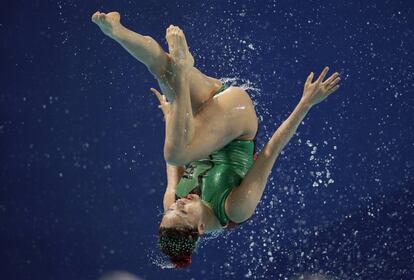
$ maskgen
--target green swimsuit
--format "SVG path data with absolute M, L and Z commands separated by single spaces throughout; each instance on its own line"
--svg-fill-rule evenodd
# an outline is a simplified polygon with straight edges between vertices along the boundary
M 232 190 L 239 185 L 247 172 L 254 162 L 253 157 L 256 143 L 252 140 L 233 140 L 224 147 L 205 158 L 194 161 L 186 165 L 185 171 L 176 188 L 176 199 L 184 197 L 191 193 L 198 194 L 202 200 L 210 206 L 216 215 L 223 227 L 230 228 L 237 224 L 229 220 L 225 212 L 225 202 L 227 197 Z M 222 88 L 218 93 L 222 91 Z

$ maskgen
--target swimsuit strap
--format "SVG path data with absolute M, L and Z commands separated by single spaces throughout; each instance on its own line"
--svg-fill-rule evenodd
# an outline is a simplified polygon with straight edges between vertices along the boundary
M 222 92 L 228 88 L 225 84 L 222 84 L 222 85 L 213 96 L 214 96 Z

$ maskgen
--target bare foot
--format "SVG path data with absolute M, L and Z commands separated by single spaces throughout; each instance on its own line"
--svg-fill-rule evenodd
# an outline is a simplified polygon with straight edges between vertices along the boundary
M 104 34 L 112 38 L 115 36 L 117 29 L 118 29 L 122 26 L 120 22 L 120 14 L 117 12 L 112 12 L 105 14 L 106 13 L 101 13 L 98 11 L 92 15 L 92 22 L 96 23 Z
M 190 70 L 194 65 L 194 59 L 189 50 L 184 33 L 180 28 L 176 26 L 171 25 L 166 31 L 166 38 L 168 45 L 170 54 L 173 61 L 172 66 L 175 73 L 177 71 L 182 72 L 186 72 Z

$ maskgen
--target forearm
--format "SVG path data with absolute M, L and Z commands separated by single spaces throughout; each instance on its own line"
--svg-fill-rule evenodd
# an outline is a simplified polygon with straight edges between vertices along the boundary
M 163 64 L 166 68 L 168 58 L 164 51 L 161 47 L 154 39 L 149 36 L 144 36 L 132 31 L 121 25 L 114 32 L 112 38 L 116 41 L 135 58 L 150 68 L 155 65 L 158 67 L 162 67 Z
M 194 137 L 194 119 L 192 111 L 189 88 L 188 76 L 184 75 L 175 78 L 173 89 L 175 91 L 174 98 L 170 105 L 170 111 L 166 120 L 166 134 L 164 148 L 164 155 L 167 161 L 172 162 L 178 160 L 182 157 L 187 146 Z
M 258 178 L 262 179 L 261 185 L 264 189 L 268 177 L 278 156 L 283 149 L 293 136 L 297 129 L 299 125 L 310 110 L 310 106 L 299 103 L 294 110 L 290 115 L 275 132 L 271 138 L 260 153 L 257 159 L 249 172 L 254 173 L 261 176 L 249 176 L 252 178 L 248 180 L 259 180 Z
M 167 183 L 167 186 L 176 188 L 174 187 L 177 185 L 181 178 L 183 174 L 185 169 L 184 166 L 175 166 L 170 164 L 166 162 Z
M 276 158 L 277 156 L 291 139 L 297 130 L 298 127 L 311 108 L 311 106 L 300 102 L 295 108 L 293 112 L 289 116 L 280 126 L 273 135 L 269 141 L 266 149 L 264 149 L 265 152 L 271 154 L 271 156 Z
M 166 162 L 167 179 L 167 183 L 166 190 L 164 195 L 163 200 L 164 211 L 166 211 L 175 200 L 175 191 L 178 184 L 183 174 L 185 169 L 184 166 L 174 166 L 167 163 Z

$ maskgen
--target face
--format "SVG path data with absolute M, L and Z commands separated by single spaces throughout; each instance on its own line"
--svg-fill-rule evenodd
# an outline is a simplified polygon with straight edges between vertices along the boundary
M 199 223 L 201 216 L 202 204 L 200 197 L 194 194 L 189 194 L 186 198 L 182 198 L 178 200 L 169 207 L 166 211 L 161 222 L 161 227 L 172 227 L 183 226 L 197 228 L 199 227 Z

